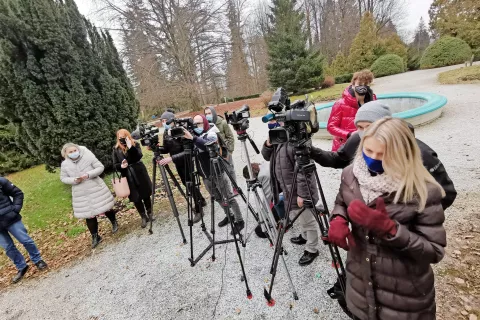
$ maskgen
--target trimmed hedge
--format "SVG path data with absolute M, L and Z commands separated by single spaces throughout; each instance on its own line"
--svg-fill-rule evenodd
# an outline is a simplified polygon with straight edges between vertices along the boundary
M 335 83 L 338 84 L 346 83 L 350 83 L 353 77 L 353 73 L 346 73 L 348 74 L 343 74 L 335 77 Z
M 387 54 L 380 57 L 372 64 L 371 69 L 375 77 L 381 77 L 405 72 L 405 64 L 403 58 L 395 54 Z
M 441 38 L 429 46 L 425 51 L 421 59 L 420 64 L 420 69 L 426 69 L 447 66 L 463 63 L 471 58 L 472 54 L 472 51 L 468 44 L 462 39 L 449 36 L 446 36 Z

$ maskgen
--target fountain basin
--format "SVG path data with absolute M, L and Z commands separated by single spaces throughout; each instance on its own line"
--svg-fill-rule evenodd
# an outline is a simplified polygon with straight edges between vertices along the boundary
M 404 119 L 416 127 L 429 123 L 441 116 L 443 108 L 447 102 L 446 97 L 432 93 L 410 92 L 403 92 L 399 93 L 394 93 L 377 95 L 377 99 L 380 100 L 390 107 L 394 117 Z M 332 137 L 327 130 L 327 122 L 332 108 L 335 102 L 329 102 L 331 103 L 321 104 L 316 106 L 320 130 L 312 137 L 323 139 L 331 139 Z

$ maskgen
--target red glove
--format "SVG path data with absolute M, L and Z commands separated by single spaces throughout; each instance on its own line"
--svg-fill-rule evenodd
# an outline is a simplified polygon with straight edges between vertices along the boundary
M 354 222 L 362 226 L 371 231 L 378 236 L 382 237 L 388 234 L 395 237 L 396 231 L 396 222 L 389 217 L 387 212 L 383 198 L 379 197 L 376 201 L 376 209 L 371 209 L 364 203 L 358 199 L 351 202 L 348 209 L 349 218 Z
M 340 216 L 336 216 L 330 223 L 330 226 L 328 234 L 328 241 L 348 251 L 350 249 L 349 245 L 354 248 L 355 244 L 354 238 L 348 226 L 348 223 L 346 219 Z M 346 242 L 348 238 L 348 243 Z

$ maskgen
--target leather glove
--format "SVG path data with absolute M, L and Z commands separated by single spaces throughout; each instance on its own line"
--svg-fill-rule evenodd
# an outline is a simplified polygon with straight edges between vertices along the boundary
M 354 222 L 369 230 L 378 236 L 383 237 L 387 235 L 395 236 L 396 232 L 396 222 L 388 216 L 383 198 L 379 197 L 376 201 L 376 209 L 369 208 L 367 205 L 358 199 L 351 202 L 348 209 L 349 218 Z
M 354 247 L 355 243 L 353 235 L 350 230 L 348 226 L 348 221 L 344 218 L 340 216 L 335 216 L 330 222 L 330 226 L 328 234 L 328 241 L 342 248 L 347 251 L 352 247 Z M 348 239 L 348 244 L 347 242 Z

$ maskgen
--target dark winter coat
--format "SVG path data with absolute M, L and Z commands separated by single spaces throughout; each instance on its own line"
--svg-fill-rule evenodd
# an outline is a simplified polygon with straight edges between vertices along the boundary
M 423 163 L 425 167 L 436 180 L 443 188 L 446 194 L 446 195 L 442 200 L 442 205 L 444 210 L 452 205 L 457 195 L 456 190 L 452 181 L 449 177 L 441 161 L 439 160 L 436 152 L 423 142 L 418 139 L 416 139 L 418 145 L 420 149 Z M 358 133 L 354 133 L 349 138 L 345 144 L 339 148 L 337 152 L 326 151 L 312 146 L 311 153 L 311 158 L 316 162 L 322 166 L 340 169 L 349 165 L 353 160 L 361 141 L 361 139 Z
M 235 143 L 235 138 L 232 131 L 227 122 L 223 117 L 217 115 L 215 108 L 211 107 L 208 107 L 212 114 L 212 120 L 218 130 L 218 134 L 225 144 L 229 152 L 231 153 L 234 151 Z
M 356 114 L 359 108 L 359 105 L 354 92 L 352 86 L 348 86 L 344 91 L 341 99 L 334 103 L 327 125 L 327 130 L 333 137 L 332 151 L 337 151 L 339 147 L 346 142 L 349 134 L 357 130 L 354 122 Z M 376 97 L 370 89 L 365 98 L 365 103 L 376 100 Z
M 434 320 L 436 311 L 434 281 L 434 274 L 430 264 L 439 262 L 443 257 L 446 244 L 446 234 L 442 224 L 445 218 L 441 203 L 442 193 L 436 186 L 429 184 L 426 207 L 422 212 L 418 212 L 418 201 L 413 201 L 406 203 L 393 204 L 394 194 L 384 195 L 386 209 L 390 217 L 397 222 L 397 232 L 394 237 L 383 239 L 377 238 L 358 225 L 352 223 L 352 232 L 357 246 L 351 248 L 347 255 L 346 268 L 347 273 L 346 298 L 348 307 L 355 316 L 362 320 Z M 363 200 L 359 184 L 353 172 L 353 164 L 344 170 L 342 174 L 340 190 L 337 196 L 331 216 L 340 215 L 348 220 L 347 208 L 354 199 Z M 376 201 L 372 201 L 368 206 L 374 209 Z
M 23 204 L 24 194 L 19 188 L 15 186 L 8 180 L 6 178 L 0 177 L 0 231 L 5 230 L 11 225 L 21 220 L 20 212 L 22 208 Z
M 282 190 L 284 194 L 285 208 L 288 208 L 291 193 L 293 192 L 291 209 L 298 209 L 297 200 L 297 195 L 304 199 L 310 199 L 308 188 L 309 185 L 313 195 L 314 205 L 319 201 L 318 188 L 313 174 L 308 174 L 306 178 L 299 170 L 297 177 L 296 185 L 294 189 L 294 175 L 295 163 L 294 148 L 292 144 L 288 143 L 283 144 L 268 146 L 264 144 L 261 151 L 262 155 L 266 161 L 270 161 L 270 176 L 274 178 L 270 179 L 272 193 L 275 205 L 279 202 L 278 196 Z
M 184 157 L 183 159 L 184 152 L 183 145 L 181 139 L 175 139 L 170 136 L 166 131 L 163 136 L 163 147 L 165 151 L 165 153 L 169 153 L 173 161 L 177 168 L 180 166 L 183 167 L 184 165 Z
M 152 183 L 147 170 L 144 164 L 141 160 L 143 156 L 140 144 L 138 142 L 128 150 L 126 154 L 119 148 L 114 147 L 113 154 L 113 162 L 116 170 L 121 172 L 122 177 L 126 177 L 127 179 L 130 190 L 130 194 L 129 198 L 133 203 L 149 197 L 152 195 Z M 121 164 L 124 159 L 126 159 L 128 163 L 128 167 L 124 169 L 121 168 Z

